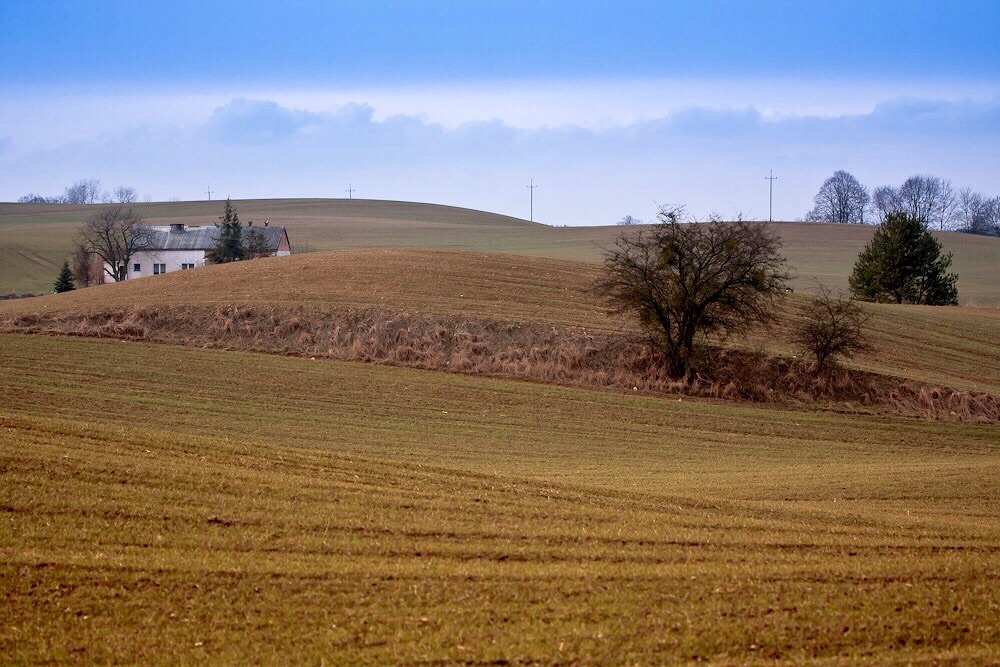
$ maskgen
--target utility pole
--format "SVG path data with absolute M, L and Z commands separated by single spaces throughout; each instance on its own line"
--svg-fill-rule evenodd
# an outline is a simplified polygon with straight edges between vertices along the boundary
M 769 222 L 773 222 L 773 181 L 778 178 L 773 176 L 773 170 L 769 170 L 769 176 L 764 178 L 769 181 Z
M 208 191 L 207 189 L 208 201 L 211 201 L 211 195 L 213 191 L 210 188 L 210 186 L 207 186 L 209 187 Z
M 529 185 L 525 186 L 529 189 L 530 195 L 530 216 L 529 220 L 533 223 L 533 190 L 538 187 L 533 182 L 533 178 L 532 178 Z
M 349 199 L 353 199 L 353 192 L 357 190 L 353 188 L 351 183 L 349 183 L 349 187 L 346 191 L 349 195 Z

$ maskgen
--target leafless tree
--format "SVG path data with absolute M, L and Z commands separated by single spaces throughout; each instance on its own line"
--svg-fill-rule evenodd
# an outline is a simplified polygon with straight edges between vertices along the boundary
M 852 175 L 848 172 L 840 170 L 825 181 L 814 198 L 814 208 L 807 214 L 806 219 L 810 221 L 821 222 L 850 223 L 865 224 L 865 214 L 871 199 L 867 189 Z
M 77 243 L 74 249 L 73 255 L 71 259 L 71 264 L 74 280 L 78 287 L 88 287 L 92 284 L 98 284 L 101 280 L 103 270 L 95 255 L 88 250 L 83 244 Z
M 865 331 L 870 315 L 852 297 L 847 299 L 832 295 L 829 289 L 820 285 L 819 294 L 799 308 L 801 319 L 793 328 L 793 341 L 798 348 L 814 357 L 813 372 L 820 373 L 833 364 L 838 356 L 849 357 L 856 353 L 871 349 Z
M 128 186 L 119 186 L 114 189 L 114 199 L 119 203 L 134 203 L 138 201 L 138 194 L 134 187 Z
M 722 336 L 743 332 L 754 324 L 774 319 L 774 302 L 784 294 L 784 285 L 788 278 L 777 235 L 765 224 L 744 222 L 679 224 L 679 208 L 661 208 L 659 224 L 637 233 L 623 232 L 605 256 L 605 276 L 596 284 L 614 312 L 636 314 L 640 324 L 661 347 L 666 355 L 669 373 L 676 378 L 689 374 L 693 350 L 697 337 L 715 333 Z
M 83 179 L 76 182 L 71 186 L 67 187 L 63 196 L 63 202 L 69 204 L 82 204 L 105 203 L 109 200 L 107 193 L 101 190 L 101 181 L 98 179 Z
M 913 217 L 924 221 L 927 225 L 943 229 L 954 221 L 957 204 L 957 197 L 950 180 L 933 176 L 915 175 L 907 179 L 900 187 L 884 186 L 877 188 L 873 194 L 873 202 L 880 218 L 884 220 L 888 214 L 894 212 L 905 213 Z
M 615 224 L 622 226 L 629 225 L 636 225 L 643 224 L 642 220 L 636 218 L 631 215 L 626 215 Z
M 19 198 L 18 197 L 17 203 L 39 204 L 58 204 L 63 202 L 62 198 L 57 196 L 55 197 L 50 197 L 41 195 L 34 193 L 30 193 Z
M 80 231 L 79 245 L 100 258 L 104 265 L 104 271 L 115 281 L 124 280 L 127 274 L 127 265 L 135 253 L 148 247 L 150 239 L 150 229 L 142 225 L 142 218 L 129 207 L 119 204 L 104 208 L 90 218 Z
M 959 193 L 957 211 L 958 231 L 969 233 L 987 235 L 1000 235 L 1000 197 L 988 198 L 981 193 L 972 191 L 971 188 L 963 188 Z

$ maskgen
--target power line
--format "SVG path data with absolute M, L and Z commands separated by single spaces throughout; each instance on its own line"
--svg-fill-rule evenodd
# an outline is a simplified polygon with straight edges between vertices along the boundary
M 764 178 L 769 181 L 769 222 L 773 222 L 773 181 L 778 179 L 773 176 L 773 170 L 769 170 L 769 176 Z
M 213 191 L 210 188 L 208 185 L 209 189 L 206 191 L 208 196 L 208 201 L 211 201 L 211 196 Z
M 357 190 L 353 188 L 351 183 L 349 183 L 349 187 L 346 191 L 349 195 L 349 199 L 353 199 L 353 192 Z
M 532 178 L 529 185 L 525 186 L 529 189 L 530 193 L 530 216 L 529 220 L 533 223 L 533 190 L 538 187 L 533 182 L 533 178 Z

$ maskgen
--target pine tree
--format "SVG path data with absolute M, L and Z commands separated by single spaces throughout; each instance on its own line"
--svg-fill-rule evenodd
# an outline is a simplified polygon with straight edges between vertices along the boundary
M 859 256 L 849 280 L 852 293 L 858 300 L 933 305 L 957 305 L 958 301 L 956 284 L 958 275 L 948 272 L 951 262 L 951 253 L 942 254 L 940 243 L 926 228 L 922 219 L 900 212 L 888 213 L 876 230 L 875 234 Z
M 72 272 L 67 261 L 64 264 L 54 285 L 54 293 L 61 293 L 75 290 Z
M 248 235 L 248 241 L 246 245 L 246 256 L 251 259 L 255 259 L 268 256 L 272 253 L 268 247 L 266 238 L 262 232 L 251 229 Z
M 246 257 L 247 253 L 246 247 L 243 241 L 242 227 L 236 211 L 232 206 L 231 201 L 227 198 L 224 211 L 224 215 L 220 217 L 221 224 L 216 224 L 219 234 L 215 248 L 206 256 L 211 263 L 223 263 L 242 260 Z

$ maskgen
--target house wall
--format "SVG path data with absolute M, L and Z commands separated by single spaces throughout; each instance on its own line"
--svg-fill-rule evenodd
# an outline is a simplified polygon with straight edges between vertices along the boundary
M 287 232 L 282 234 L 276 254 L 276 256 L 287 256 L 291 254 L 289 240 L 288 242 Z
M 157 250 L 155 251 L 142 251 L 135 253 L 128 265 L 126 279 L 133 279 L 141 277 L 154 275 L 153 264 L 165 264 L 166 272 L 182 270 L 182 264 L 193 264 L 197 267 L 205 266 L 205 250 Z M 105 272 L 104 283 L 115 281 Z M 133 270 L 135 263 L 140 265 L 140 271 Z M 105 268 L 111 268 L 106 263 Z

